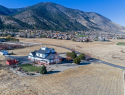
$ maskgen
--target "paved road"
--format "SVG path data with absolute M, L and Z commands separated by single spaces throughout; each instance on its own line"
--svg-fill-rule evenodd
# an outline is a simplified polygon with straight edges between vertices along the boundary
M 113 64 L 108 62 L 102 61 L 98 59 L 92 58 L 92 61 L 90 62 L 97 62 L 108 65 L 114 67 L 118 68 L 123 69 L 125 70 L 125 67 Z M 71 48 L 63 47 L 65 46 L 52 45 L 53 46 L 64 48 L 69 50 L 73 50 Z M 78 54 L 80 54 L 82 52 L 76 51 L 74 51 Z M 43 44 L 46 45 L 51 45 L 49 44 Z

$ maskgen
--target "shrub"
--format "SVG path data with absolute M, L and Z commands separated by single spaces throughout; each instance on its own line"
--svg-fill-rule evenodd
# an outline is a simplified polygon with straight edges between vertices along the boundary
M 6 39 L 8 41 L 20 42 L 19 41 L 19 39 L 13 38 L 12 38 L 8 36 Z
M 33 62 L 35 64 L 39 64 L 37 62 Z
M 47 72 L 46 67 L 44 65 L 41 67 L 40 74 L 46 74 Z
M 77 57 L 77 53 L 76 55 L 75 51 L 71 51 L 73 52 L 67 52 L 66 56 L 69 58 L 69 57 L 73 59 Z
M 73 41 L 75 41 L 74 37 L 72 40 Z
M 85 42 L 89 42 L 90 41 L 87 37 L 85 41 Z
M 8 39 L 12 36 L 10 35 L 8 35 L 7 38 Z
M 71 55 L 71 59 L 72 57 L 73 59 L 77 57 L 77 53 L 76 55 L 75 51 L 72 51 Z
M 71 52 L 67 52 L 66 56 L 69 57 L 71 57 Z
M 81 59 L 79 60 L 84 60 L 85 58 L 85 54 L 81 53 L 78 57 Z
M 77 57 L 73 60 L 74 63 L 78 65 L 79 63 L 80 65 L 80 59 L 81 58 Z

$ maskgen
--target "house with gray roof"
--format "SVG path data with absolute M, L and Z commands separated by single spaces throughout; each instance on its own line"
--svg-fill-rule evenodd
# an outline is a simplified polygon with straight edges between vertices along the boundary
M 59 63 L 60 62 L 60 58 L 57 53 L 54 49 L 45 47 L 41 47 L 39 50 L 35 50 L 35 51 L 29 53 L 28 58 L 31 60 L 36 62 L 41 65 L 43 64 L 47 64 L 48 65 L 54 63 Z

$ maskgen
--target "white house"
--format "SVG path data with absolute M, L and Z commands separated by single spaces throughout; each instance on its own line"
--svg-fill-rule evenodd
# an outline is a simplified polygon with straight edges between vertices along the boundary
M 49 48 L 45 47 L 41 47 L 38 51 L 35 50 L 34 52 L 30 52 L 28 56 L 29 59 L 33 61 L 37 61 L 39 65 L 40 64 L 46 64 L 59 63 L 60 62 L 60 58 L 54 50 L 54 49 Z
M 2 55 L 7 55 L 8 53 L 9 52 L 5 50 L 1 50 L 0 53 Z

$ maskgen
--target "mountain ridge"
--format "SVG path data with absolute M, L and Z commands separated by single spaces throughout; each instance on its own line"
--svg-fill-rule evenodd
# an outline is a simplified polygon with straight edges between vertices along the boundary
M 123 32 L 125 31 L 125 27 L 124 27 L 113 22 L 107 18 L 97 13 L 93 12 L 86 12 L 76 9 L 74 9 L 68 8 L 58 4 L 50 2 L 43 2 L 24 8 L 11 9 L 1 6 L 3 7 L 0 7 L 3 11 L 0 10 L 0 15 L 5 15 L 10 16 L 13 18 L 17 19 L 23 23 L 27 24 L 33 28 L 38 29 L 52 30 L 67 31 L 81 31 L 96 30 L 100 31 L 117 32 Z M 10 24 L 12 24 L 11 22 Z

